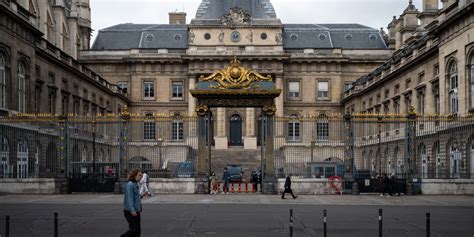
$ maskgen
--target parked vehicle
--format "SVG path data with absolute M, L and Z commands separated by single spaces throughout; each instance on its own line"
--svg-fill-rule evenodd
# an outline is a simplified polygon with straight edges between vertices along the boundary
M 227 167 L 228 171 L 230 175 L 230 182 L 242 182 L 242 176 L 241 171 L 242 173 L 242 167 L 241 165 L 233 164 L 228 164 Z

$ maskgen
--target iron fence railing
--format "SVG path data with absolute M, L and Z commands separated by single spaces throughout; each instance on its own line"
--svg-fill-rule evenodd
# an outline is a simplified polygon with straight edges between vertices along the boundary
M 407 175 L 411 178 L 431 179 L 436 178 L 474 178 L 474 118 L 467 116 L 428 116 L 364 115 L 347 116 L 333 115 L 277 117 L 273 122 L 274 146 L 274 164 L 276 177 L 283 177 L 288 174 L 308 178 L 318 178 L 334 176 L 342 176 L 351 171 L 359 171 L 368 172 L 371 177 L 394 173 Z M 109 177 L 115 178 L 133 168 L 140 168 L 148 171 L 150 177 L 193 177 L 197 172 L 196 168 L 198 156 L 197 118 L 177 115 L 168 115 L 146 114 L 142 115 L 122 114 L 118 116 L 109 116 L 81 117 L 77 116 L 23 115 L 0 118 L 0 178 L 71 177 L 86 179 L 91 174 L 104 178 Z M 255 132 L 259 146 L 265 144 L 266 124 L 265 120 L 256 120 Z M 263 145 L 261 156 L 264 171 L 265 161 L 265 148 Z M 206 126 L 218 126 L 214 123 Z M 210 151 L 207 147 L 205 153 Z

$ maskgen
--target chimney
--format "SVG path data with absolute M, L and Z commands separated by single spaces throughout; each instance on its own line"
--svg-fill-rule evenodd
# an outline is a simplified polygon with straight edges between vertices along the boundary
M 400 25 L 401 42 L 400 41 L 401 45 L 402 48 L 404 44 L 407 39 L 408 39 L 413 35 L 414 35 L 418 27 L 418 20 L 417 15 L 420 13 L 413 4 L 413 0 L 409 0 L 409 4 L 408 6 L 400 17 L 401 18 L 398 19 L 402 21 Z
M 419 20 L 420 18 L 421 27 L 424 28 L 430 23 L 437 17 L 438 9 L 438 0 L 423 0 L 423 10 L 418 16 Z
M 170 12 L 169 15 L 169 24 L 176 25 L 185 25 L 186 23 L 186 13 L 184 12 Z
M 396 47 L 396 28 L 397 20 L 396 16 L 393 16 L 393 18 L 391 22 L 389 23 L 387 28 L 388 30 L 388 39 L 387 44 L 390 49 L 395 49 Z

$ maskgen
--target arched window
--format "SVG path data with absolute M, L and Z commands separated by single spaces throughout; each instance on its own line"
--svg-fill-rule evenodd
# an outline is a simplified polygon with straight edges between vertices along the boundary
M 175 141 L 180 141 L 184 140 L 184 124 L 181 116 L 179 115 L 175 115 L 172 122 L 172 140 Z
M 440 178 L 442 175 L 442 170 L 441 170 L 444 165 L 443 164 L 441 159 L 442 157 L 440 151 L 440 143 L 441 142 L 437 141 L 434 143 L 433 152 L 433 157 L 435 160 L 435 165 L 436 167 L 435 172 L 435 176 L 436 178 Z
M 300 141 L 300 123 L 297 115 L 292 115 L 288 123 L 288 140 L 293 142 Z
M 450 165 L 450 178 L 459 178 L 460 164 L 462 159 L 462 155 L 457 146 L 457 144 L 452 144 L 449 149 Z
M 450 108 L 450 112 L 455 115 L 458 111 L 458 80 L 457 69 L 457 65 L 455 62 L 450 65 L 449 70 L 449 96 L 450 104 L 449 102 Z
M 22 140 L 20 140 L 17 145 L 17 178 L 27 178 L 28 176 L 28 147 L 26 142 Z
M 403 175 L 405 172 L 405 163 L 401 153 L 400 154 L 399 147 L 396 147 L 394 151 L 394 157 L 396 158 L 397 166 L 397 171 L 398 176 L 403 176 Z
M 420 144 L 419 147 L 419 159 L 421 163 L 421 172 L 422 178 L 427 178 L 428 168 L 427 154 L 426 147 L 424 144 Z
M 8 178 L 10 174 L 9 161 L 9 146 L 8 141 L 5 137 L 1 136 L 0 137 L 0 178 Z
M 82 162 L 86 162 L 87 160 L 87 149 L 84 147 L 82 151 L 81 158 L 81 160 Z
M 23 113 L 27 112 L 26 111 L 26 84 L 25 80 L 26 76 L 26 68 L 24 63 L 19 61 L 18 70 L 18 112 Z
M 0 54 L 0 108 L 6 108 L 6 62 L 5 58 L 3 54 Z
M 474 49 L 473 51 L 470 58 L 469 67 L 470 86 L 471 104 L 471 108 L 474 108 Z

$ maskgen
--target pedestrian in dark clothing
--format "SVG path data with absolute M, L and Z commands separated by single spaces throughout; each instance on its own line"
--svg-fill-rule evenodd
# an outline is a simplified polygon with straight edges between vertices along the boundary
M 399 183 L 397 178 L 393 172 L 390 178 L 392 190 L 392 194 L 393 194 L 397 193 L 399 197 L 401 195 L 400 190 Z
M 382 196 L 384 196 L 386 192 L 389 195 L 387 196 L 392 196 L 390 185 L 390 180 L 386 174 L 383 174 L 383 189 Z
M 251 177 L 255 193 L 256 192 L 258 192 L 258 175 L 256 170 L 253 170 L 251 174 Z
M 222 194 L 227 193 L 225 194 L 229 194 L 229 187 L 228 187 L 229 185 L 230 175 L 227 168 L 225 168 L 224 171 L 222 179 L 223 186 L 223 190 Z
M 124 215 L 129 225 L 129 230 L 120 236 L 123 237 L 141 237 L 141 228 L 140 224 L 141 220 L 141 215 L 142 210 L 141 199 L 144 196 L 140 196 L 138 183 L 141 180 L 143 175 L 139 169 L 133 169 L 128 176 L 129 182 L 125 186 L 125 193 L 123 205 L 124 211 Z M 143 195 L 147 195 L 146 193 Z
M 285 188 L 285 189 L 282 194 L 282 199 L 287 199 L 283 196 L 285 196 L 285 193 L 290 193 L 292 195 L 293 199 L 295 199 L 298 197 L 294 195 L 292 190 L 291 187 L 291 177 L 290 179 L 291 174 L 286 177 L 284 188 Z

